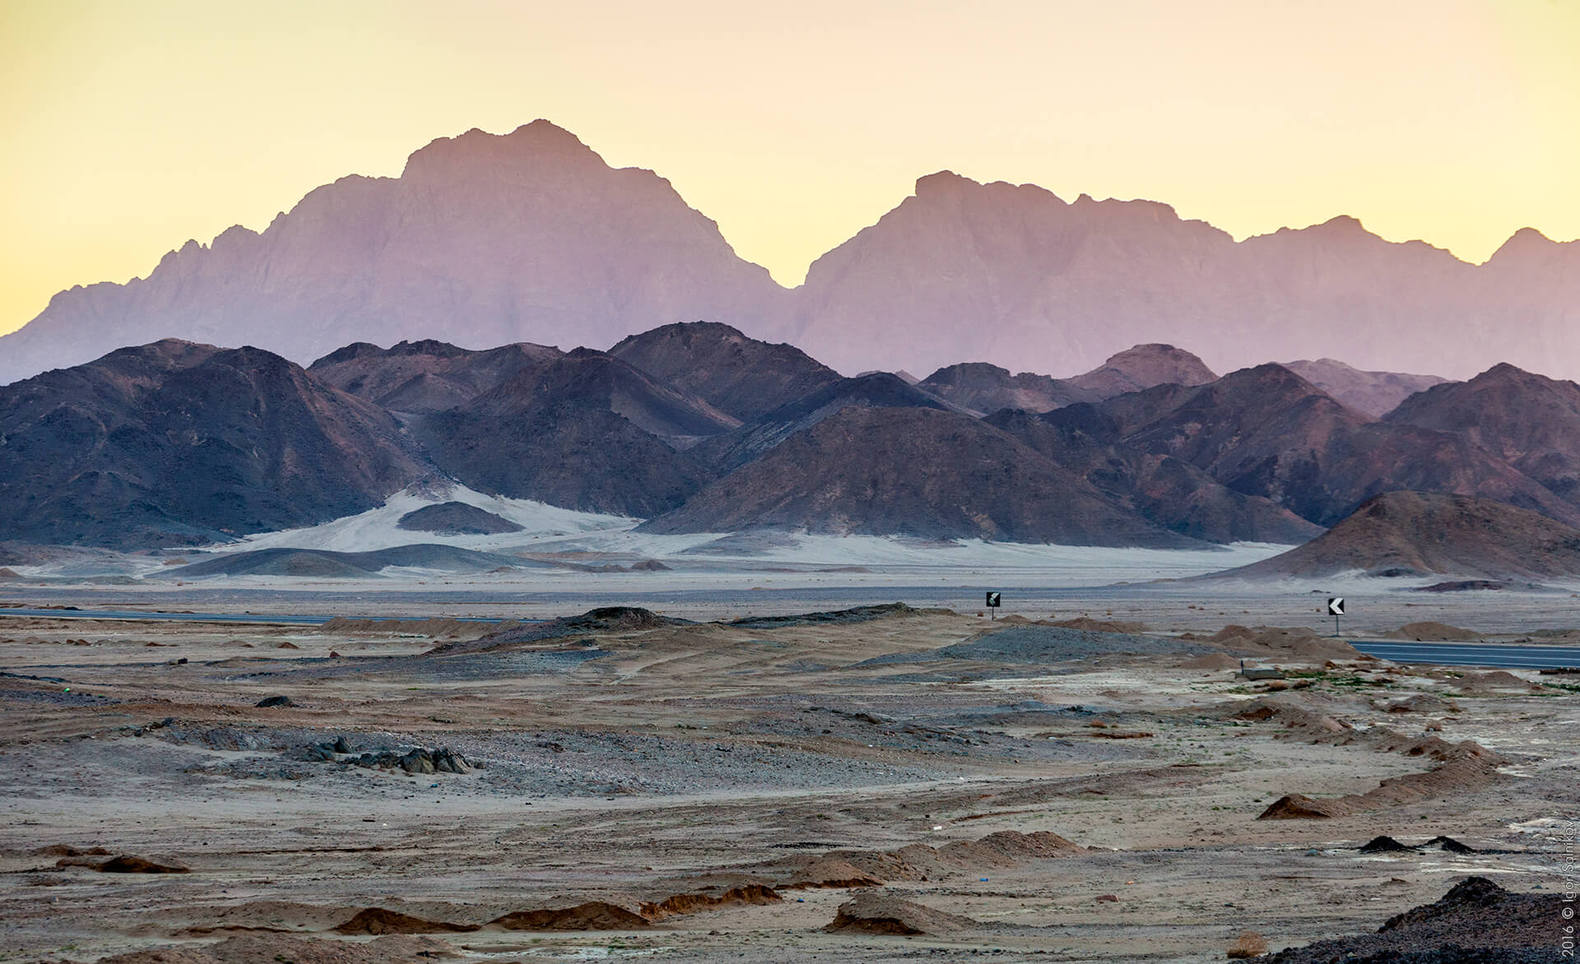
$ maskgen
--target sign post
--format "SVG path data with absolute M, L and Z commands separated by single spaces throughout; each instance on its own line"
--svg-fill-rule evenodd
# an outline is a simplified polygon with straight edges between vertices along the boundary
M 1345 601 L 1343 597 L 1330 597 L 1327 601 L 1327 613 L 1335 618 L 1335 636 L 1340 635 L 1340 617 L 1345 614 Z
M 989 610 L 991 619 L 996 619 L 996 611 L 1001 605 L 1001 592 L 993 591 L 986 592 L 986 606 Z

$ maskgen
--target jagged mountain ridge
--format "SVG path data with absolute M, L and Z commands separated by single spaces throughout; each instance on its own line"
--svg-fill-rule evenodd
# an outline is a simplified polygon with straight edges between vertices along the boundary
M 726 322 L 753 336 L 788 340 L 845 373 L 883 366 L 928 371 L 965 359 L 1059 374 L 1090 368 L 1126 344 L 1187 343 L 1220 370 L 1282 358 L 1338 356 L 1369 370 L 1434 371 L 1461 378 L 1486 367 L 1483 345 L 1498 344 L 1501 357 L 1528 370 L 1567 375 L 1580 366 L 1580 242 L 1554 243 L 1529 228 L 1518 232 L 1484 265 L 1469 264 L 1423 242 L 1387 243 L 1350 217 L 1237 241 L 1218 229 L 1153 201 L 1064 200 L 1034 185 L 983 184 L 944 171 L 919 179 L 913 196 L 811 265 L 804 285 L 790 292 L 734 253 L 714 225 L 651 171 L 611 168 L 573 135 L 540 120 L 502 136 L 473 131 L 416 150 L 399 178 L 348 177 L 314 190 L 260 233 L 238 227 L 170 253 L 146 279 L 65 290 L 24 329 L 0 339 L 0 382 L 92 359 L 104 346 L 173 336 L 219 344 L 255 343 L 304 363 L 351 339 L 376 343 L 435 336 L 471 348 L 517 341 L 564 345 L 608 345 L 635 329 L 702 318 Z

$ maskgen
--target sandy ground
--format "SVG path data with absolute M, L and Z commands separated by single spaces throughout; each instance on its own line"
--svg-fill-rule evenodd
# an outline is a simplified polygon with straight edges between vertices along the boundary
M 1258 655 L 1299 675 L 1270 685 L 1237 679 L 1212 641 L 1098 636 L 988 621 L 969 612 L 902 612 L 863 622 L 597 629 L 488 649 L 428 653 L 486 628 L 450 628 L 437 637 L 411 626 L 335 632 L 301 627 L 0 617 L 0 960 L 90 961 L 141 950 L 258 938 L 234 960 L 364 960 L 300 955 L 296 946 L 345 949 L 376 937 L 332 931 L 372 907 L 469 928 L 373 946 L 368 959 L 852 961 L 998 959 L 1215 961 L 1243 929 L 1260 931 L 1273 949 L 1376 928 L 1384 917 L 1439 898 L 1457 879 L 1480 873 L 1512 890 L 1561 889 L 1580 807 L 1577 690 L 1524 671 L 1511 681 L 1338 658 L 1312 644 Z M 1320 628 L 1305 599 L 1122 593 L 1063 599 L 1056 612 L 1142 619 L 1158 629 L 1207 631 L 1287 613 Z M 1473 741 L 1497 756 L 1470 776 L 1446 771 L 1419 796 L 1324 819 L 1257 819 L 1283 794 L 1351 798 L 1445 764 L 1418 745 Z M 1430 617 L 1509 636 L 1580 623 L 1568 594 L 1482 595 L 1478 607 L 1455 612 L 1395 600 L 1377 628 Z M 824 931 L 856 891 L 908 899 L 944 915 L 913 936 Z M 478 766 L 460 774 L 353 765 L 356 755 L 445 747 Z M 642 908 L 679 894 L 715 898 L 747 883 L 767 886 L 777 898 L 765 903 L 683 901 L 685 912 L 644 915 Z M 1481 852 L 1360 853 L 1380 833 L 1414 844 L 1445 834 Z M 367 599 L 298 596 L 248 598 L 246 605 L 367 613 Z M 189 869 L 185 874 L 106 873 L 91 866 L 123 853 Z M 1054 833 L 1078 846 L 1050 854 L 1010 837 L 993 846 L 949 847 L 1002 833 Z M 612 930 L 510 930 L 490 920 L 545 909 L 551 927 L 592 924 Z M 445 607 L 526 616 L 519 599 Z M 535 602 L 531 616 L 575 612 L 564 600 Z M 566 912 L 597 900 L 628 917 Z M 1414 695 L 1432 695 L 1407 713 L 1387 709 Z M 417 599 L 378 607 L 419 614 Z M 755 610 L 796 609 L 794 595 Z M 342 737 L 351 755 L 321 749 Z M 258 708 L 271 695 L 292 705 Z

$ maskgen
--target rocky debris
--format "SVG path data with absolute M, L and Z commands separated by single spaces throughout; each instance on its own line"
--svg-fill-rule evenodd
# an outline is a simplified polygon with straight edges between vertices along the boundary
M 1479 579 L 1469 580 L 1451 580 L 1435 583 L 1409 590 L 1415 592 L 1442 593 L 1476 591 L 1500 591 L 1507 588 L 1506 584 L 1498 581 Z
M 888 935 L 943 935 L 982 927 L 978 922 L 970 918 L 937 910 L 917 902 L 906 900 L 880 892 L 859 892 L 852 900 L 840 905 L 833 921 L 824 927 L 825 932 Z
M 1401 700 L 1383 704 L 1377 707 L 1388 713 L 1457 713 L 1459 708 L 1449 701 L 1431 694 L 1420 693 Z
M 288 696 L 282 695 L 273 695 L 265 698 L 255 703 L 255 707 L 262 708 L 288 707 L 296 705 Z
M 1556 893 L 1516 893 L 1505 890 L 1484 877 L 1475 876 L 1458 882 L 1440 901 L 1415 908 L 1390 918 L 1376 933 L 1323 940 L 1304 947 L 1284 950 L 1263 959 L 1270 964 L 1326 964 L 1337 961 L 1375 962 L 1396 961 L 1412 964 L 1534 964 L 1558 959 L 1555 926 L 1561 922 L 1561 896 Z
M 474 767 L 465 757 L 446 748 L 427 749 L 415 748 L 402 753 L 387 751 L 376 753 L 364 753 L 346 762 L 357 766 L 386 769 L 398 768 L 408 773 L 452 773 L 459 774 L 471 772 Z
M 336 616 L 323 624 L 320 630 L 327 635 L 355 634 L 424 636 L 429 637 L 476 638 L 485 634 L 501 632 L 519 628 L 522 624 L 516 621 L 493 622 L 441 617 L 422 619 L 358 619 Z
M 1258 957 L 1268 952 L 1268 943 L 1262 935 L 1254 931 L 1247 930 L 1240 933 L 1234 941 L 1226 948 L 1226 958 L 1231 959 L 1246 959 Z
M 70 845 L 56 844 L 35 849 L 32 853 L 39 856 L 68 857 L 109 856 L 111 852 L 101 847 L 79 848 Z
M 1148 628 L 1145 623 L 1134 621 L 1098 619 L 1082 616 L 1070 619 L 1050 622 L 1045 624 L 1057 627 L 1092 632 L 1126 634 L 1144 634 Z

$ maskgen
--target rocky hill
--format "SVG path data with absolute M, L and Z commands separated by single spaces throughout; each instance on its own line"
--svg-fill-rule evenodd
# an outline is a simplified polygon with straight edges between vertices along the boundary
M 1447 380 L 1437 376 L 1386 372 L 1363 371 L 1331 358 L 1283 363 L 1285 367 L 1299 375 L 1343 404 L 1365 414 L 1380 418 L 1413 394 L 1443 383 Z
M 387 350 L 364 342 L 350 344 L 316 361 L 307 369 L 315 378 L 398 413 L 419 414 L 445 410 L 472 399 L 525 372 L 540 372 L 563 354 L 556 348 L 520 343 L 475 352 L 426 338 L 415 342 L 401 341 Z
M 797 433 L 755 461 L 706 486 L 682 506 L 643 525 L 644 532 L 718 532 L 767 528 L 832 533 L 900 534 L 929 538 L 970 538 L 1083 545 L 1180 547 L 1199 543 L 1152 525 L 1117 505 L 1084 480 L 990 425 L 956 412 L 916 407 L 848 407 Z
M 1384 576 L 1440 574 L 1483 579 L 1580 577 L 1580 530 L 1541 515 L 1494 501 L 1448 494 L 1393 491 L 1371 499 L 1321 537 L 1278 556 L 1234 571 L 1227 575 L 1258 577 L 1317 577 L 1357 571 Z
M 749 337 L 727 325 L 709 322 L 675 323 L 625 338 L 609 350 L 609 354 L 668 384 L 699 397 L 734 418 L 746 421 L 840 380 L 841 375 L 789 344 L 769 344 Z
M 366 401 L 322 384 L 282 357 L 254 348 L 228 349 L 170 340 L 111 353 L 89 364 L 50 372 L 0 389 L 0 531 L 12 540 L 128 547 L 211 542 L 247 533 L 311 524 L 364 510 L 433 470 L 388 413 Z

